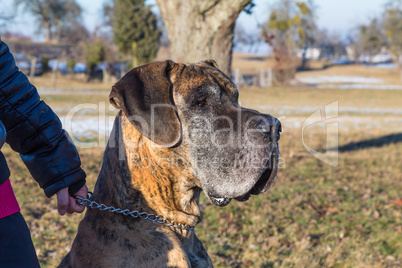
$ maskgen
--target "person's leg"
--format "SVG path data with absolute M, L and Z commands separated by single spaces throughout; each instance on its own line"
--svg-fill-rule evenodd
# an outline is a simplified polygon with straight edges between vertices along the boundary
M 0 219 L 0 267 L 15 268 L 29 267 L 35 268 L 40 267 L 27 225 L 23 217 L 20 212 L 18 212 L 7 217 Z

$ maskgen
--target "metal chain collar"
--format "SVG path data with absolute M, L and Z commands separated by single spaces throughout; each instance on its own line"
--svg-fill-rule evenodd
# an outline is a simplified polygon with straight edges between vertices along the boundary
M 75 201 L 76 199 L 77 204 L 93 209 L 98 209 L 102 211 L 108 211 L 113 213 L 122 214 L 126 216 L 130 216 L 134 218 L 139 218 L 151 221 L 156 223 L 165 224 L 168 226 L 185 230 L 194 230 L 196 226 L 192 226 L 178 223 L 163 216 L 151 214 L 145 212 L 133 211 L 126 209 L 123 210 L 112 206 L 109 207 L 103 204 L 98 203 L 90 200 L 93 194 L 92 192 L 88 191 L 88 198 L 83 198 L 79 196 L 75 196 Z

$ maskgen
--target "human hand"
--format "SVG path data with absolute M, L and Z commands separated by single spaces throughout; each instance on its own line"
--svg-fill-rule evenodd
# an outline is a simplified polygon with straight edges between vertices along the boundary
M 69 195 L 68 188 L 69 187 L 66 187 L 57 192 L 58 211 L 60 215 L 64 215 L 66 213 L 71 214 L 75 212 L 80 213 L 84 212 L 84 207 L 81 205 L 77 204 L 75 199 L 74 197 Z M 85 184 L 83 187 L 74 194 L 74 196 L 79 196 L 83 198 L 87 198 L 88 187 Z

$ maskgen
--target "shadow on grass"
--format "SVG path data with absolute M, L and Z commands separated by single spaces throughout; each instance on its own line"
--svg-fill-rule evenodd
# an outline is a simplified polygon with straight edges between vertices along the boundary
M 251 55 L 253 56 L 249 56 L 243 57 L 243 60 L 256 61 L 263 61 L 267 60 L 267 57 L 265 56 L 257 56 Z
M 391 144 L 402 142 L 402 133 L 397 133 L 399 134 L 392 134 L 380 137 L 367 140 L 365 140 L 357 142 L 353 142 L 339 147 L 338 150 L 340 152 L 356 151 L 357 150 L 370 148 L 375 147 L 380 147 Z
M 330 64 L 326 64 L 321 67 L 315 68 L 313 68 L 308 67 L 304 68 L 298 67 L 296 70 L 296 72 L 303 72 L 318 71 L 327 69 L 333 66 L 335 66 Z

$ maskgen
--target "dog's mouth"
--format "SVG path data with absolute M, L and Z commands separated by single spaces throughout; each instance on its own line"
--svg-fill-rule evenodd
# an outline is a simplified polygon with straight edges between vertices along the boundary
M 258 195 L 262 193 L 267 191 L 273 184 L 276 178 L 279 167 L 279 151 L 277 148 L 271 155 L 270 159 L 266 165 L 259 178 L 253 187 L 245 194 L 234 198 L 235 200 L 243 202 L 248 200 L 251 195 Z M 231 202 L 232 198 L 224 197 L 220 197 L 208 196 L 214 205 L 222 207 L 227 205 Z
M 214 197 L 210 196 L 210 199 L 214 205 L 222 207 L 228 205 L 231 201 L 232 199 L 231 198 L 223 197 Z

